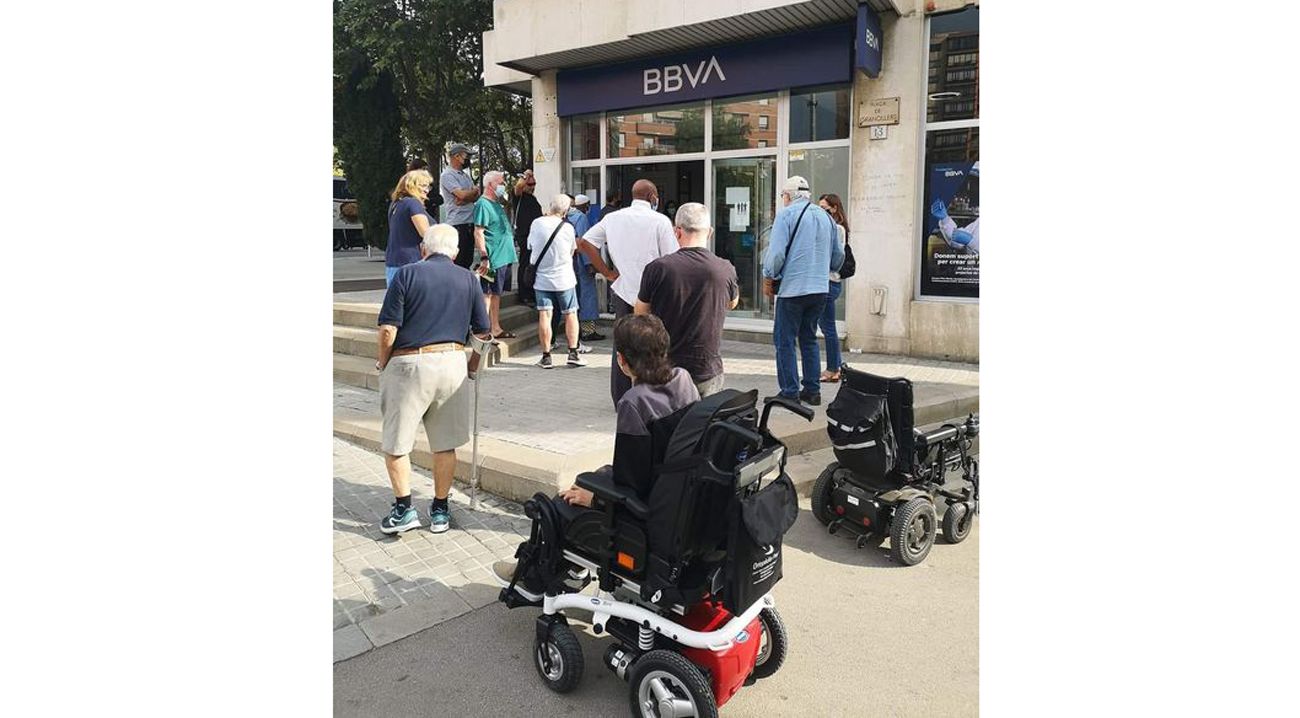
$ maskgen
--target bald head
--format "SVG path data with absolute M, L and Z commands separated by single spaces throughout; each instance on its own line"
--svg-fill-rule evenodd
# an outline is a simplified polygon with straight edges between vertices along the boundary
M 652 181 L 644 179 L 640 179 L 635 182 L 632 187 L 632 198 L 653 202 L 653 199 L 657 197 L 657 189 Z

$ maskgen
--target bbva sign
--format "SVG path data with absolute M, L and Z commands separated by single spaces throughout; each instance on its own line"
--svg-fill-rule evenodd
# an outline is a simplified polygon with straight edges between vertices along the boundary
M 648 68 L 643 71 L 643 95 L 651 95 L 680 91 L 688 81 L 691 88 L 707 83 L 714 75 L 720 81 L 726 81 L 726 77 L 715 55 L 706 60 L 701 60 L 693 70 L 688 64 L 669 65 L 662 68 Z

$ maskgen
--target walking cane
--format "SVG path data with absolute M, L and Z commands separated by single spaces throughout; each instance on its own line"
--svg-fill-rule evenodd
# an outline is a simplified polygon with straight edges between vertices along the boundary
M 484 340 L 471 333 L 468 337 L 472 351 L 478 355 L 477 369 L 470 373 L 470 378 L 474 380 L 474 403 L 472 449 L 472 465 L 470 489 L 471 499 L 471 508 L 477 510 L 478 506 L 477 495 L 479 480 L 479 464 L 478 445 L 479 423 L 479 396 L 482 378 L 487 366 L 486 356 L 494 345 L 492 340 Z

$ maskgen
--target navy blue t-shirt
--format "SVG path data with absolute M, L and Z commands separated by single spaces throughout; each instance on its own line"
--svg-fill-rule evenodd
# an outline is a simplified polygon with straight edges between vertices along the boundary
M 433 254 L 428 259 L 404 266 L 396 273 L 387 289 L 378 318 L 378 325 L 390 325 L 398 328 L 394 349 L 417 348 L 425 345 L 451 342 L 464 343 L 471 329 L 477 334 L 487 333 L 489 321 L 478 276 L 455 264 L 445 255 Z
M 420 260 L 419 246 L 422 239 L 415 227 L 411 217 L 415 214 L 429 216 L 423 204 L 415 197 L 404 197 L 390 204 L 389 213 L 389 234 L 385 257 L 386 267 L 400 267 Z M 430 219 L 428 223 L 433 224 L 437 221 Z

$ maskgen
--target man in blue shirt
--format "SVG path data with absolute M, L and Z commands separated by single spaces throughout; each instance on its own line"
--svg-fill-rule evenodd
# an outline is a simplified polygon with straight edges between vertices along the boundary
M 417 430 L 422 423 L 433 455 L 435 495 L 430 511 L 430 530 L 439 534 L 449 527 L 448 497 L 456 464 L 456 448 L 470 440 L 470 390 L 467 385 L 467 361 L 463 346 L 470 331 L 485 339 L 490 325 L 477 274 L 452 263 L 458 252 L 458 231 L 449 224 L 436 224 L 427 230 L 419 247 L 422 260 L 399 268 L 389 285 L 378 318 L 378 361 L 382 430 L 381 448 L 396 500 L 389 514 L 380 521 L 381 532 L 393 534 L 421 526 L 417 512 L 411 505 L 409 455 L 415 444 Z
M 769 280 L 780 280 L 779 290 L 775 295 L 774 340 L 780 396 L 816 405 L 820 404 L 820 355 L 816 336 L 817 322 L 827 299 L 830 271 L 839 269 L 845 255 L 837 240 L 836 226 L 828 213 L 811 201 L 810 189 L 806 180 L 799 176 L 792 176 L 786 181 L 781 194 L 785 206 L 777 214 L 771 233 L 771 240 L 763 260 L 764 291 L 771 297 Z M 802 361 L 802 390 L 800 390 L 799 369 L 795 349 L 796 337 Z

